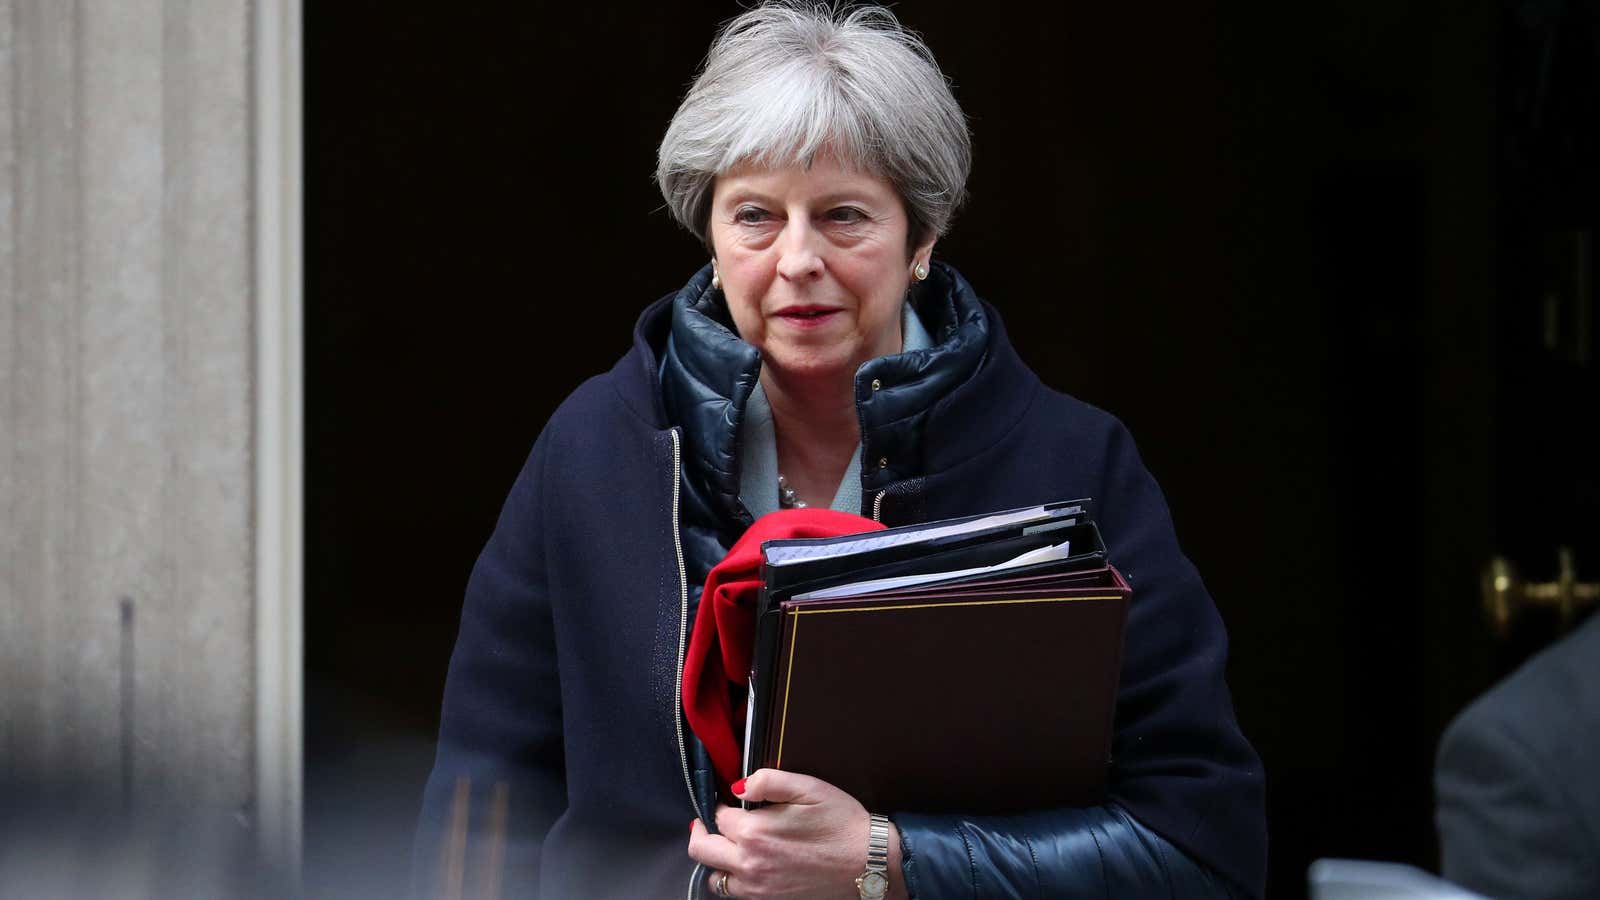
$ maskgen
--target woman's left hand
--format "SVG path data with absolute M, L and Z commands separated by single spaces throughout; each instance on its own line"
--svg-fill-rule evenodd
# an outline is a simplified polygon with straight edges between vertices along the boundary
M 711 886 L 716 891 L 723 873 L 727 873 L 727 894 L 743 898 L 817 897 L 858 898 L 855 879 L 865 870 L 870 815 L 855 798 L 826 782 L 808 776 L 772 769 L 759 769 L 744 780 L 740 800 L 772 804 L 748 811 L 719 804 L 715 815 L 719 834 L 710 834 L 697 818 L 692 825 L 689 855 L 712 871 Z M 900 854 L 898 830 L 890 825 L 890 896 L 904 896 L 899 873 Z

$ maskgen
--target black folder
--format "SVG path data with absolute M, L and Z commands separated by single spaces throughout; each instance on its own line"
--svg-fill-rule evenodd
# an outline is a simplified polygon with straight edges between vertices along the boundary
M 763 546 L 763 587 L 758 604 L 744 772 L 767 766 L 805 772 L 843 788 L 873 810 L 1002 813 L 1052 806 L 1093 804 L 1103 797 L 1129 587 L 1111 565 L 1086 501 L 1074 501 L 838 538 L 766 542 Z M 968 571 L 1010 562 L 1028 552 L 1053 554 L 1047 561 L 995 571 Z M 880 579 L 931 575 L 915 585 L 887 587 Z M 811 596 L 850 585 L 839 597 Z

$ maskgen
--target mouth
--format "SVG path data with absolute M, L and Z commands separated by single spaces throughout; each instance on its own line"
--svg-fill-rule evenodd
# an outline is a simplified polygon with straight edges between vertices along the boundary
M 836 317 L 842 312 L 840 308 L 809 305 L 801 305 L 784 308 L 776 312 L 776 317 L 795 326 L 805 328 L 816 327 Z

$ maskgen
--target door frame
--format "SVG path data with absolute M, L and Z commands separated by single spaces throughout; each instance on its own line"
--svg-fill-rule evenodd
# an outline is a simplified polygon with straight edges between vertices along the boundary
M 303 649 L 303 429 L 303 69 L 301 0 L 254 0 L 249 51 L 252 56 L 253 285 L 255 314 L 254 521 L 255 657 L 255 787 L 258 846 L 262 861 L 299 884 L 302 853 L 304 678 Z

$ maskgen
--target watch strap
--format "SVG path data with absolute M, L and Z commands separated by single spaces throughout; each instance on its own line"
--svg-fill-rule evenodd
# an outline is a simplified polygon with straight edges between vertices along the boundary
M 867 871 L 887 872 L 889 859 L 889 820 L 885 815 L 872 814 L 869 829 L 867 863 L 866 867 Z
M 855 880 L 861 900 L 882 900 L 888 890 L 889 836 L 889 819 L 884 815 L 870 814 L 867 861 L 864 872 Z

